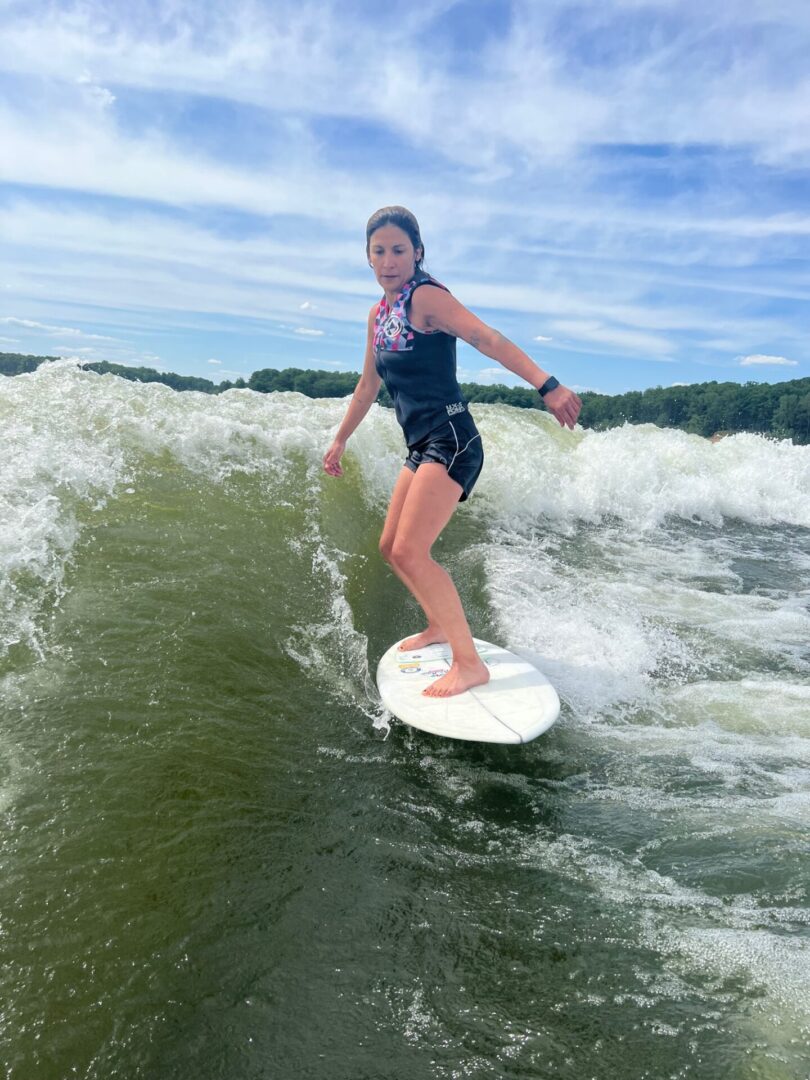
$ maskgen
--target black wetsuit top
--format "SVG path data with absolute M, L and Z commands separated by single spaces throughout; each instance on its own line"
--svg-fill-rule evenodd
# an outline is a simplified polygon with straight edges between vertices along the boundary
M 397 418 L 404 432 L 406 444 L 410 447 L 419 442 L 453 416 L 467 412 L 467 404 L 463 397 L 456 377 L 456 338 L 441 331 L 423 331 L 413 327 L 408 318 L 411 297 L 416 288 L 427 283 L 448 290 L 428 274 L 420 271 L 404 286 L 392 307 L 384 296 L 378 305 L 373 339 L 376 370 L 383 380 L 393 401 Z

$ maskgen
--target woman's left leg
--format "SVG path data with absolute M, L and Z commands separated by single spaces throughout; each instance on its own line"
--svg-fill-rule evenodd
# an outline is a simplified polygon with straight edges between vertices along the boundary
M 425 462 L 420 465 L 410 484 L 400 512 L 391 549 L 391 561 L 401 572 L 404 581 L 413 583 L 412 590 L 418 601 L 420 595 L 430 596 L 430 607 L 434 611 L 452 649 L 453 661 L 450 671 L 432 684 L 423 692 L 428 696 L 450 696 L 489 681 L 489 672 L 477 653 L 458 593 L 448 573 L 431 558 L 431 549 L 458 504 L 461 486 L 449 476 L 445 467 L 439 463 Z

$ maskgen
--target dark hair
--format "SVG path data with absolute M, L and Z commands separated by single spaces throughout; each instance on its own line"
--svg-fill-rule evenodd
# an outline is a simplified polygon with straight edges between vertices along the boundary
M 373 213 L 369 219 L 366 228 L 366 255 L 370 255 L 370 240 L 373 233 L 384 225 L 392 224 L 402 229 L 409 237 L 415 249 L 421 249 L 421 254 L 415 262 L 415 268 L 421 270 L 425 252 L 418 223 L 414 215 L 406 207 L 396 205 L 381 208 Z

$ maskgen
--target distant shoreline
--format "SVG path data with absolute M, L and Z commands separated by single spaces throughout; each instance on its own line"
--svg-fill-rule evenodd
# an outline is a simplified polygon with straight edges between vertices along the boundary
M 709 438 L 714 442 L 727 435 L 747 432 L 791 440 L 800 445 L 810 444 L 810 377 L 772 384 L 760 383 L 711 382 L 673 387 L 658 387 L 616 395 L 607 395 L 586 391 L 581 394 L 583 406 L 579 421 L 583 427 L 604 431 L 621 425 L 651 423 L 664 428 L 674 428 Z M 144 367 L 137 368 L 105 362 L 82 363 L 83 368 L 101 374 L 112 374 L 131 381 L 163 383 L 178 391 L 195 391 L 215 395 L 231 389 L 250 389 L 260 393 L 292 391 L 314 398 L 350 396 L 360 375 L 293 368 L 256 370 L 247 380 L 215 382 L 200 377 L 180 375 Z M 469 402 L 501 403 L 520 408 L 543 408 L 537 394 L 528 388 L 462 383 L 462 391 Z M 0 352 L 0 374 L 10 376 L 33 372 L 44 362 L 53 362 L 62 358 Z M 377 400 L 382 406 L 392 406 L 384 386 Z

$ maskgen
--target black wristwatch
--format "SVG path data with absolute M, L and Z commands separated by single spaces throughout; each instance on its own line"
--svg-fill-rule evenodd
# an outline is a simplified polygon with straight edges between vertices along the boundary
M 560 383 L 554 376 L 550 376 L 537 390 L 542 399 L 550 392 L 559 387 Z

